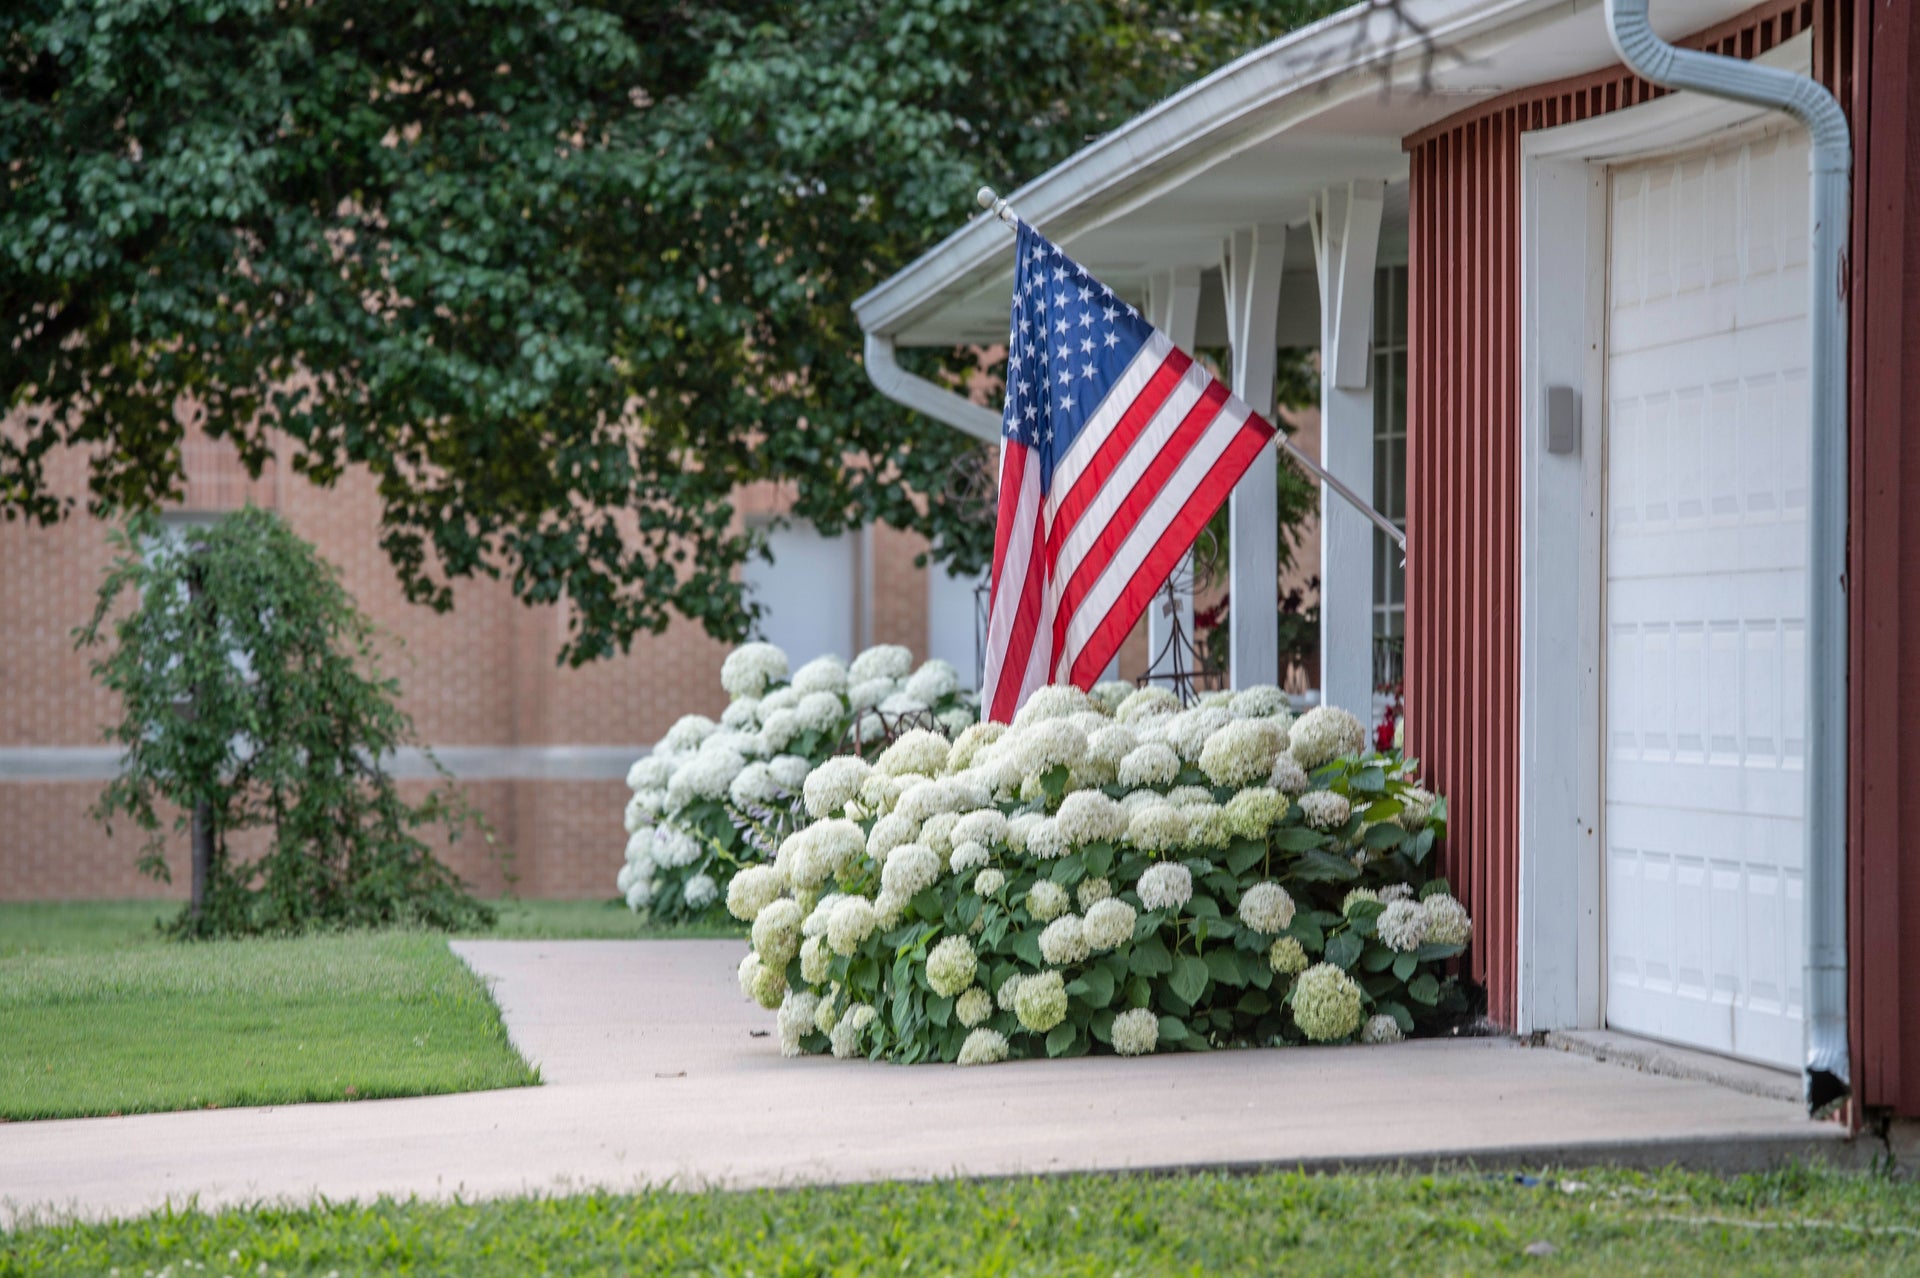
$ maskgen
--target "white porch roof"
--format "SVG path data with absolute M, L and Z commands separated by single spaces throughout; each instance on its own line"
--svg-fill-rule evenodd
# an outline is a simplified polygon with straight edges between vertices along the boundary
M 1305 220 L 1310 199 L 1326 187 L 1361 178 L 1401 182 L 1408 169 L 1401 138 L 1429 124 L 1514 90 L 1600 69 L 1617 61 L 1606 34 L 1601 0 L 1405 0 L 1406 13 L 1430 32 L 1439 51 L 1423 89 L 1424 40 L 1380 11 L 1357 5 L 1244 56 L 1128 122 L 1007 197 L 1016 209 L 1115 289 L 1138 298 L 1151 271 L 1186 265 L 1217 267 L 1223 240 L 1238 228 Z M 998 340 L 1005 332 L 1013 259 L 1008 228 L 983 213 L 861 298 L 854 307 L 863 330 L 903 346 L 942 346 Z M 1754 0 L 1671 0 L 1655 6 L 1655 25 L 1670 39 L 1703 29 L 1752 7 Z M 1397 208 L 1389 204 L 1382 261 L 1404 256 L 1404 187 Z M 1311 272 L 1312 251 L 1304 235 L 1289 245 L 1289 265 Z M 1203 307 L 1202 344 L 1218 343 L 1216 307 Z

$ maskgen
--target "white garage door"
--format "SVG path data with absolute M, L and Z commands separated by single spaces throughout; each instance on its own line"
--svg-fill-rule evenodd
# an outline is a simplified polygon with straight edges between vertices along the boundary
M 1807 144 L 1795 131 L 1612 172 L 1607 371 L 1606 717 L 1605 786 L 1607 1020 L 1618 1028 L 1791 1068 L 1802 1056 L 1805 577 L 1808 439 Z

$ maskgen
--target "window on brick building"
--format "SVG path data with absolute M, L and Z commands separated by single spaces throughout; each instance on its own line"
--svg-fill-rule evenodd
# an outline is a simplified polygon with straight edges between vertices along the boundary
M 851 657 L 856 645 L 859 553 L 857 536 L 825 537 L 810 525 L 799 522 L 770 530 L 768 540 L 771 562 L 753 561 L 744 568 L 744 578 L 754 600 L 764 609 L 760 627 L 761 637 L 785 650 L 794 667 L 825 653 Z

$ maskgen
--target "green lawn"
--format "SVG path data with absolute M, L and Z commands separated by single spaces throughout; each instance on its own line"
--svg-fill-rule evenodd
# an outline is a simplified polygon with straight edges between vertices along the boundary
M 1920 1272 L 1920 1191 L 1912 1184 L 1801 1169 L 1724 1181 L 1697 1175 L 1576 1172 L 1521 1185 L 1512 1176 L 1301 1175 L 1132 1177 L 884 1185 L 744 1193 L 658 1193 L 444 1205 L 414 1203 L 154 1215 L 125 1224 L 42 1224 L 0 1239 L 0 1275 L 195 1272 L 241 1274 L 932 1274 L 1058 1275 L 1483 1273 L 1487 1272 L 1884 1275 Z
M 188 944 L 164 941 L 156 924 L 179 909 L 177 902 L 0 903 L 0 1120 L 9 1120 L 441 1093 L 533 1084 L 538 1076 L 513 1050 L 486 989 L 437 935 L 403 932 Z M 498 901 L 499 924 L 483 936 L 538 938 L 730 935 L 728 928 L 651 929 L 619 903 Z

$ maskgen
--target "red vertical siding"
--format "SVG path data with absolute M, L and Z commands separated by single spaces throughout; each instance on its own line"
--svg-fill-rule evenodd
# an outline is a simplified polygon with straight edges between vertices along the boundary
M 1519 698 L 1518 448 L 1520 375 L 1519 176 L 1521 135 L 1648 101 L 1662 92 L 1619 68 L 1522 91 L 1455 116 L 1411 137 L 1408 457 L 1407 746 L 1452 805 L 1448 874 L 1477 921 L 1467 969 L 1487 987 L 1489 1015 L 1507 1025 L 1514 1020 L 1518 865 Z M 1805 30 L 1814 21 L 1814 0 L 1777 0 L 1687 42 L 1723 54 L 1750 58 Z M 1825 68 L 1837 77 L 1852 60 L 1845 49 Z
M 1827 0 L 1840 15 L 1822 49 L 1853 116 L 1856 148 L 1852 314 L 1853 400 L 1850 596 L 1850 959 L 1854 1077 L 1864 1104 L 1920 1117 L 1920 837 L 1920 743 L 1912 732 L 1920 714 L 1920 650 L 1920 437 L 1920 253 L 1920 104 L 1912 70 L 1920 58 L 1920 21 L 1910 0 Z

